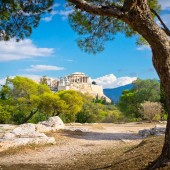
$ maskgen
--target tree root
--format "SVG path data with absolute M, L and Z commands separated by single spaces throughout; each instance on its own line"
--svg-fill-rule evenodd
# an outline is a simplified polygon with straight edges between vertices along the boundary
M 168 166 L 168 165 L 170 162 L 170 160 L 169 160 L 161 155 L 162 156 L 160 156 L 153 162 L 146 167 L 145 170 L 155 170 L 159 168 Z

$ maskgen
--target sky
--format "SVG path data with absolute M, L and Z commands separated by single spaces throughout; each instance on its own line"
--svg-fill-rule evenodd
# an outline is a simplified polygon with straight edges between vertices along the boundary
M 135 37 L 131 38 L 127 38 L 122 34 L 117 34 L 114 40 L 106 43 L 105 46 L 105 50 L 101 53 L 94 55 L 83 52 L 78 46 L 76 41 L 78 36 L 71 28 L 68 21 L 68 14 L 72 12 L 72 10 L 65 7 L 65 0 L 56 0 L 53 11 L 49 14 L 43 17 L 40 22 L 38 28 L 34 29 L 32 35 L 28 38 L 17 43 L 14 39 L 7 42 L 0 41 L 0 84 L 2 84 L 7 76 L 14 76 L 18 75 L 28 77 L 34 79 L 38 79 L 42 76 L 46 76 L 54 78 L 62 77 L 75 72 L 82 72 L 86 74 L 104 88 L 113 88 L 128 84 L 135 80 L 137 77 L 143 79 L 154 78 L 159 79 L 152 64 L 152 56 L 150 48 L 147 46 L 137 46 Z M 163 10 L 161 16 L 165 23 L 170 27 L 170 0 L 159 0 Z

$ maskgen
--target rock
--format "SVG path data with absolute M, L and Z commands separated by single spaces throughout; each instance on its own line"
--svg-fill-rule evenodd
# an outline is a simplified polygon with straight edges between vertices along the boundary
M 48 121 L 39 122 L 38 124 L 39 124 L 43 125 L 47 127 L 51 127 L 52 129 L 50 130 L 55 130 L 64 129 L 65 127 L 65 126 L 62 120 L 57 116 L 53 117 L 50 117 Z
M 16 137 L 17 136 L 13 133 L 5 133 L 2 138 L 3 139 L 12 139 Z
M 46 132 L 53 131 L 53 128 L 45 126 L 46 125 L 40 124 L 36 124 L 36 131 L 40 132 L 44 132 L 42 133 Z
M 42 137 L 40 138 L 15 138 L 12 140 L 4 140 L 0 142 L 0 151 L 2 151 L 6 150 L 10 148 L 17 148 L 15 147 L 31 144 L 35 144 L 39 145 L 48 144 L 54 144 L 56 143 L 54 138 L 52 137 Z
M 43 133 L 37 132 L 35 127 L 37 126 L 35 124 L 27 123 L 28 124 L 24 124 L 20 125 L 12 131 L 12 133 L 21 138 L 21 137 L 23 138 L 27 137 L 30 138 L 41 137 L 45 137 L 47 136 Z
M 143 129 L 145 130 L 141 130 L 137 133 L 141 136 L 144 137 L 146 137 L 150 135 L 150 130 L 148 129 Z
M 56 131 L 54 130 L 64 129 L 65 126 L 62 120 L 57 116 L 53 117 L 50 117 L 48 121 L 40 122 L 36 125 L 31 123 L 28 123 L 20 125 L 19 126 L 14 128 L 9 128 L 12 130 L 8 131 L 5 131 L 0 140 L 0 151 L 6 150 L 7 149 L 11 147 L 16 147 L 29 144 L 36 144 L 40 145 L 45 144 L 55 144 L 55 138 L 46 136 L 43 132 Z
M 141 130 L 137 133 L 143 137 L 147 137 L 151 135 L 157 136 L 160 135 L 164 135 L 165 134 L 165 130 L 166 128 L 165 127 L 155 126 L 155 127 L 151 129 L 147 129 Z

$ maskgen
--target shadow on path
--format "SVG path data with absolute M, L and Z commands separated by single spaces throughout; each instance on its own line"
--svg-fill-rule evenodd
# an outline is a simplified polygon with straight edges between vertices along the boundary
M 134 133 L 113 133 L 97 132 L 81 132 L 65 131 L 67 132 L 62 132 L 61 136 L 67 136 L 71 138 L 81 139 L 88 140 L 94 140 L 92 141 L 99 140 L 137 140 L 142 139 L 142 137 Z

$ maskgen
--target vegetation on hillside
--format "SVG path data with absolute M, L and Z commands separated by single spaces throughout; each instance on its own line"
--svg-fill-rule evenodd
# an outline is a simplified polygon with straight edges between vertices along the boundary
M 125 116 L 127 118 L 130 120 L 135 120 L 133 121 L 140 120 L 151 120 L 143 113 L 147 113 L 145 108 L 145 112 L 144 112 L 144 108 L 142 110 L 142 107 L 144 107 L 144 103 L 144 102 L 146 107 L 146 102 L 152 102 L 155 107 L 156 103 L 157 105 L 161 105 L 160 102 L 160 82 L 155 79 L 151 80 L 151 79 L 144 80 L 138 79 L 133 83 L 133 88 L 130 90 L 124 90 L 121 96 L 119 101 L 118 106 L 120 110 Z M 160 117 L 163 118 L 165 117 L 164 112 L 163 110 L 159 110 L 156 117 L 153 116 L 153 120 L 160 120 Z M 153 111 L 155 108 L 152 109 L 152 110 Z M 149 113 L 151 111 L 150 109 Z M 147 111 L 149 108 L 148 106 L 148 108 Z
M 17 76 L 14 78 L 7 78 L 5 85 L 3 85 L 0 91 L 0 123 L 10 123 L 19 124 L 29 122 L 37 123 L 37 122 L 45 120 L 49 117 L 54 116 L 60 116 L 64 122 L 79 122 L 84 123 L 89 122 L 87 123 L 96 122 L 115 122 L 119 120 L 122 115 L 120 111 L 116 108 L 117 107 L 112 105 L 108 105 L 104 99 L 99 99 L 97 96 L 95 100 L 90 96 L 86 94 L 82 94 L 73 90 L 61 91 L 53 93 L 47 85 L 42 80 L 39 84 L 30 79 L 23 77 Z

